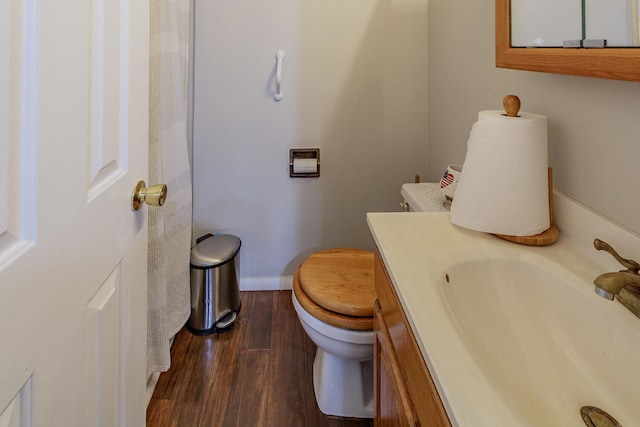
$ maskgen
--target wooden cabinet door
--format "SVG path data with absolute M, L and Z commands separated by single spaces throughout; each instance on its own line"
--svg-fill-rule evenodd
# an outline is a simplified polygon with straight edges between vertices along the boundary
M 374 353 L 376 406 L 375 426 L 435 426 L 450 427 L 451 425 L 439 395 L 393 285 L 379 253 L 376 251 L 375 266 L 375 282 L 377 298 L 374 310 L 374 329 L 376 336 Z
M 397 357 L 392 346 L 389 333 L 383 318 L 379 304 L 377 300 L 374 307 L 374 329 L 376 333 L 376 338 L 374 343 L 376 411 L 375 416 L 375 427 L 420 426 L 416 414 L 398 363 Z

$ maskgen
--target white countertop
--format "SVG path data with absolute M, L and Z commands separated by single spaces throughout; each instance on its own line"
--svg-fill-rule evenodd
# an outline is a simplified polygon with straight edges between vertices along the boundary
M 451 262 L 451 258 L 461 256 L 471 259 L 477 256 L 478 248 L 482 248 L 483 256 L 511 256 L 515 245 L 519 257 L 537 263 L 567 266 L 584 286 L 579 292 L 591 298 L 593 293 L 592 279 L 616 264 L 593 249 L 583 248 L 584 252 L 577 251 L 568 238 L 562 236 L 556 244 L 544 247 L 531 247 L 514 244 L 484 233 L 467 230 L 451 224 L 448 212 L 368 213 L 367 220 L 372 234 L 390 275 L 391 279 L 453 426 L 535 426 L 536 422 L 509 407 L 479 369 L 461 339 L 449 314 L 442 294 L 443 266 Z M 628 311 L 619 305 L 612 306 L 616 316 L 628 316 Z M 587 252 L 596 254 L 597 263 L 582 255 Z M 607 225 L 599 231 L 605 232 L 611 228 Z M 571 210 L 563 205 L 560 210 L 564 212 Z M 574 425 L 584 425 L 580 418 Z M 604 299 L 602 304 L 612 304 Z M 598 236 L 606 239 L 606 235 Z

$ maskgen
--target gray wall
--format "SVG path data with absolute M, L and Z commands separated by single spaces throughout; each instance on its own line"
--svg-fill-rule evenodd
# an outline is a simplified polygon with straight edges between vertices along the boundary
M 546 115 L 548 119 L 550 164 L 553 168 L 555 188 L 586 205 L 635 231 L 640 231 L 640 83 L 605 80 L 495 68 L 494 43 L 494 0 L 429 0 L 428 16 L 429 98 L 429 138 L 428 179 L 437 180 L 448 163 L 463 163 L 470 129 L 480 110 L 502 109 L 502 97 L 507 94 L 517 94 L 522 100 L 522 110 Z
M 427 138 L 427 10 L 425 0 L 326 0 L 315 2 L 290 0 L 248 1 L 195 0 L 194 154 L 194 236 L 210 231 L 236 233 L 244 242 L 240 253 L 241 288 L 279 288 L 282 276 L 291 276 L 302 259 L 319 248 L 342 246 L 373 248 L 373 242 L 366 223 L 366 211 L 399 211 L 401 184 L 412 180 L 415 173 L 426 174 Z M 317 179 L 290 179 L 287 159 L 290 147 L 319 147 L 321 152 L 321 176 Z M 285 51 L 283 74 L 283 101 L 273 102 L 274 54 L 279 48 Z

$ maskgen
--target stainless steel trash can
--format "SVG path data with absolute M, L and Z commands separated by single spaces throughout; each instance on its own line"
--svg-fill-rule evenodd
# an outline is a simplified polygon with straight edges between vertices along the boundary
M 208 234 L 198 239 L 196 246 L 192 249 L 190 261 L 191 313 L 186 326 L 190 332 L 197 335 L 206 335 L 216 332 L 227 332 L 233 325 L 241 306 L 238 282 L 239 272 L 239 265 L 237 261 L 237 255 L 240 249 L 241 241 L 237 236 L 225 234 L 217 235 Z

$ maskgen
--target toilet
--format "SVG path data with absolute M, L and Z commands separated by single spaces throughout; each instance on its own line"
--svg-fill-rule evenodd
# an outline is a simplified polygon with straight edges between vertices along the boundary
M 371 251 L 349 248 L 334 248 L 316 252 L 303 261 L 295 273 L 293 286 L 292 301 L 300 321 L 306 333 L 317 346 L 313 367 L 313 380 L 315 396 L 319 409 L 325 414 L 343 417 L 370 418 L 374 417 L 373 360 L 374 333 L 373 328 L 373 307 L 376 297 L 374 281 L 374 255 Z
M 293 304 L 304 330 L 317 346 L 313 367 L 314 390 L 318 406 L 323 413 L 343 417 L 374 418 L 373 359 L 373 307 L 376 297 L 374 281 L 374 253 L 369 251 L 347 248 L 336 248 L 317 252 L 308 257 L 298 268 L 294 277 L 292 297 Z M 428 212 L 447 211 L 450 204 L 440 189 L 440 183 L 409 183 L 403 185 L 401 191 L 404 201 L 402 205 L 406 211 Z

